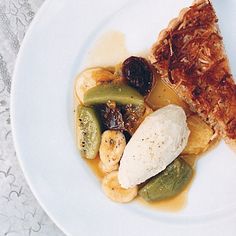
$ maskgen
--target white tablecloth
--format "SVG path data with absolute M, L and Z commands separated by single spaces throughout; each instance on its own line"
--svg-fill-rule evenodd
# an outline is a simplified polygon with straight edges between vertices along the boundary
M 35 14 L 44 0 L 0 0 L 0 236 L 24 236 L 28 235 L 47 236 L 60 236 L 64 235 L 52 222 L 37 203 L 25 181 L 21 170 L 18 164 L 12 140 L 11 129 L 11 122 L 9 112 L 9 104 L 11 85 L 11 78 L 14 68 L 15 60 L 26 31 Z

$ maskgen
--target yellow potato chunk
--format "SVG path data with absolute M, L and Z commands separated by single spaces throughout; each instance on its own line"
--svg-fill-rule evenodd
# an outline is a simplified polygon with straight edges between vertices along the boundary
M 188 141 L 187 145 L 182 153 L 184 155 L 196 155 L 202 153 L 207 150 L 208 147 L 212 137 L 214 133 L 210 126 L 209 126 L 197 115 L 191 115 L 187 120 L 188 126 L 191 132 Z
M 146 99 L 146 103 L 154 110 L 161 108 L 170 104 L 173 104 L 181 106 L 185 111 L 188 111 L 188 107 L 186 103 L 177 95 L 173 89 L 169 87 L 166 83 L 159 78 L 158 77 L 156 83 L 154 87 L 147 98 Z

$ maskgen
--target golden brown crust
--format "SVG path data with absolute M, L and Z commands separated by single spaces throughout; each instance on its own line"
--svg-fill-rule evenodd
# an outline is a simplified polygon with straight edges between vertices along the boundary
M 176 28 L 176 27 L 179 23 L 183 21 L 183 18 L 184 16 L 190 8 L 191 7 L 186 7 L 181 10 L 178 17 L 171 20 L 169 23 L 167 28 L 162 30 L 159 34 L 159 36 L 156 43 L 153 45 L 152 50 L 153 51 L 158 44 L 164 39 L 166 38 L 170 31 L 171 31 Z M 196 5 L 210 3 L 210 1 L 208 0 L 196 0 L 193 2 L 193 6 Z M 154 59 L 153 58 L 153 55 L 151 52 L 150 58 Z
M 236 140 L 234 139 L 230 139 L 226 138 L 225 140 L 227 145 L 228 144 L 235 153 L 236 151 Z
M 171 21 L 167 29 L 161 32 L 157 41 L 152 48 L 150 59 L 154 66 L 159 71 L 161 75 L 191 107 L 195 111 L 200 115 L 219 132 L 222 136 L 227 137 L 232 140 L 236 140 L 236 86 L 231 74 L 227 57 L 224 48 L 222 38 L 219 31 L 216 14 L 210 1 L 206 0 L 198 0 L 190 7 L 182 10 L 178 18 Z

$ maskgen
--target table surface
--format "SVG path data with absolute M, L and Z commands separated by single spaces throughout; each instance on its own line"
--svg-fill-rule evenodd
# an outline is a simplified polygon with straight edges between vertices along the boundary
M 24 236 L 28 235 L 47 236 L 62 236 L 64 235 L 49 218 L 39 205 L 29 189 L 18 163 L 12 140 L 11 129 L 11 123 L 9 111 L 10 102 L 11 80 L 12 75 L 16 58 L 22 41 L 29 25 L 39 8 L 43 2 L 43 0 L 0 0 L 0 236 Z

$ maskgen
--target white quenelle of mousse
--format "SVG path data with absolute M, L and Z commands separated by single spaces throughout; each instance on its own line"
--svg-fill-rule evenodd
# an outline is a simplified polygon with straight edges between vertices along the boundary
M 137 185 L 156 175 L 163 170 L 175 159 L 176 159 L 186 146 L 190 132 L 187 125 L 185 112 L 181 107 L 174 105 L 169 105 L 156 111 L 145 118 L 145 119 L 136 131 L 125 148 L 120 164 L 118 175 L 119 182 L 123 188 L 129 188 Z

